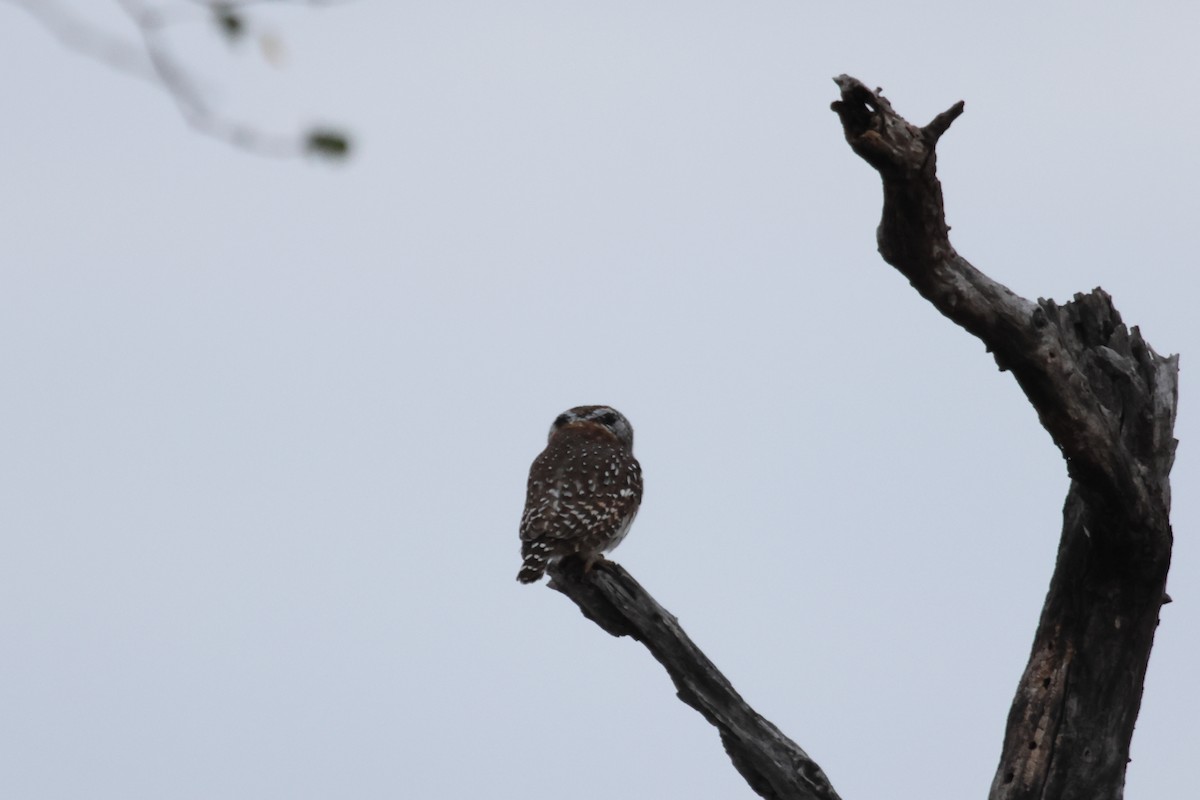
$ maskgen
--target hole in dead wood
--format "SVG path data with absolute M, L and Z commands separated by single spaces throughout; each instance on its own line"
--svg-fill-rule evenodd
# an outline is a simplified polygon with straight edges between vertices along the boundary
M 1033 741 L 1032 740 L 1029 744 L 1029 749 L 1032 751 L 1037 749 L 1037 743 Z
M 1048 677 L 1043 680 L 1042 684 L 1043 688 L 1049 688 L 1049 687 L 1051 683 L 1051 679 Z
M 1010 772 L 1006 774 L 1004 781 L 1005 785 L 1013 782 L 1015 776 L 1013 772 Z

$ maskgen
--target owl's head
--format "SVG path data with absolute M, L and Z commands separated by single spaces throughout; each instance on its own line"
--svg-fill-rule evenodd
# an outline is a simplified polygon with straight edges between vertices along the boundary
M 627 451 L 632 452 L 633 444 L 633 432 L 631 424 L 622 414 L 609 406 L 593 405 L 574 407 L 560 414 L 553 423 L 549 432 L 549 438 L 553 438 L 562 429 L 570 425 L 596 425 L 608 430 L 619 440 Z

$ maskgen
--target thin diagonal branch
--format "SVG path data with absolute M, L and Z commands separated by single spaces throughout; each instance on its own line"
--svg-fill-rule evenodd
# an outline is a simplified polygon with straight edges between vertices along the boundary
M 990 800 L 1120 800 L 1128 755 L 1165 587 L 1172 546 L 1169 475 L 1176 447 L 1173 431 L 1177 401 L 1178 358 L 1157 356 L 1135 328 L 1126 328 L 1107 293 L 1099 288 L 1066 304 L 1023 299 L 970 264 L 950 244 L 936 167 L 936 143 L 964 109 L 961 101 L 921 129 L 899 116 L 881 93 L 844 74 L 835 79 L 842 97 L 833 104 L 850 147 L 882 175 L 884 208 L 877 235 L 880 252 L 937 310 L 983 341 L 1003 371 L 1010 369 L 1065 459 L 1071 482 L 1064 508 L 1058 559 L 1028 662 L 1010 712 L 1000 763 L 990 791 Z
M 655 601 L 623 568 L 612 562 L 602 562 L 585 574 L 578 559 L 569 559 L 550 568 L 550 587 L 572 599 L 587 617 L 613 636 L 629 636 L 642 643 L 666 669 L 676 687 L 679 699 L 695 709 L 719 731 L 724 746 L 735 767 L 760 796 L 777 800 L 840 800 L 821 768 L 797 745 L 748 705 L 723 675 L 685 633 L 676 618 Z

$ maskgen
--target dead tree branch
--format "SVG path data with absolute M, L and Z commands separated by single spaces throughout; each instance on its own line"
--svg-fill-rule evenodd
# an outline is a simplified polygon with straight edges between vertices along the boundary
M 1011 371 L 1064 456 L 1070 480 L 1058 559 L 1027 667 L 1020 681 L 1009 717 L 1000 762 L 989 796 L 992 800 L 1047 798 L 1121 799 L 1130 741 L 1141 700 L 1144 679 L 1165 590 L 1172 546 L 1169 475 L 1176 445 L 1173 432 L 1177 400 L 1178 358 L 1157 356 L 1136 328 L 1127 329 L 1107 294 L 1099 288 L 1061 306 L 1049 300 L 1028 301 L 979 271 L 957 253 L 949 241 L 941 187 L 936 175 L 936 142 L 964 110 L 961 101 L 922 128 L 898 116 L 881 93 L 844 74 L 836 79 L 842 98 L 833 104 L 851 148 L 882 175 L 884 201 L 878 239 L 880 253 L 940 312 L 983 341 L 1001 369 Z
M 735 767 L 759 796 L 776 800 L 840 800 L 820 767 L 797 745 L 748 705 L 720 672 L 684 632 L 677 619 L 656 602 L 623 568 L 612 562 L 602 562 L 585 574 L 578 559 L 569 559 L 550 568 L 551 586 L 578 604 L 584 615 L 613 636 L 629 636 L 642 643 L 667 670 L 682 701 L 696 710 L 719 731 L 724 746 Z

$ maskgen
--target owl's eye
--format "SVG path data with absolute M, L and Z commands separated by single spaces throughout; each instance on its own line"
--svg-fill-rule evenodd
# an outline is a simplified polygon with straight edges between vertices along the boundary
M 570 417 L 565 413 L 560 415 L 555 419 L 554 423 L 554 427 L 557 428 L 561 427 L 567 423 Z
M 614 412 L 607 412 L 598 418 L 598 421 L 605 426 L 610 426 L 616 424 L 618 417 Z

